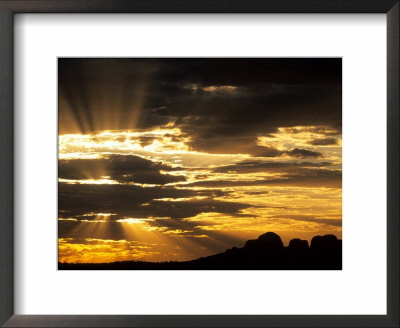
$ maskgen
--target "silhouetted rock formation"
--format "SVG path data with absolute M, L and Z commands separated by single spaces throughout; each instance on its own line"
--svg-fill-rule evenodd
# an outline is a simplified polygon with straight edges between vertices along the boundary
M 308 242 L 307 240 L 303 240 L 296 238 L 289 241 L 289 249 L 295 251 L 308 251 L 309 249 Z
M 323 252 L 328 252 L 335 251 L 338 246 L 339 242 L 336 236 L 329 234 L 331 235 L 317 236 L 313 237 L 311 241 L 311 249 L 312 251 Z
M 218 254 L 189 261 L 181 262 L 152 262 L 134 261 L 107 263 L 89 264 L 78 264 L 58 263 L 59 269 L 74 270 L 116 270 L 134 270 L 142 269 L 147 270 L 151 269 L 156 270 L 214 270 L 222 270 L 226 269 L 233 270 L 259 269 L 268 270 L 342 270 L 342 245 L 335 235 L 316 236 L 312 238 L 310 248 L 307 241 L 296 238 L 291 240 L 288 247 L 284 247 L 280 236 L 272 232 L 268 232 L 253 240 L 248 240 L 245 244 L 243 248 L 234 247 Z
M 283 243 L 279 235 L 276 234 L 272 232 L 268 232 L 264 234 L 259 236 L 258 239 L 254 240 L 248 240 L 245 244 L 244 249 L 249 250 L 260 252 L 271 252 L 279 250 L 283 248 Z

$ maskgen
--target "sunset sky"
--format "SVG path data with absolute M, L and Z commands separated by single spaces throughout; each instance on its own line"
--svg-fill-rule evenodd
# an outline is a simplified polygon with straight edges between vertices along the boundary
M 234 246 L 242 247 L 246 241 L 269 231 L 279 234 L 285 244 L 295 237 L 310 240 L 314 235 L 333 234 L 341 238 L 342 228 L 342 175 L 341 140 L 342 112 L 341 59 L 330 58 L 320 59 L 227 58 L 201 59 L 190 58 L 162 59 L 85 59 L 63 58 L 58 61 L 59 97 L 59 212 L 59 262 L 107 262 L 132 260 L 155 261 L 183 261 L 222 252 Z

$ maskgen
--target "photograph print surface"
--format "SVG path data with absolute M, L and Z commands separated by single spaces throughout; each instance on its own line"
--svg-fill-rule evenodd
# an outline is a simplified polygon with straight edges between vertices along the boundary
M 342 266 L 342 64 L 341 58 L 58 58 L 58 268 L 62 270 L 170 270 L 255 270 L 340 270 Z

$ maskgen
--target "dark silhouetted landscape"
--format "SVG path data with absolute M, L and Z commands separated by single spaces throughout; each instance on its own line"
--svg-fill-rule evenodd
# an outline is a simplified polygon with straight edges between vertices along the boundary
M 253 240 L 248 240 L 242 248 L 234 247 L 225 251 L 225 252 L 189 261 L 175 262 L 156 262 L 130 261 L 106 263 L 58 263 L 59 270 L 342 270 L 342 241 L 335 236 L 330 234 L 326 235 L 313 237 L 309 246 L 308 241 L 295 238 L 290 241 L 288 246 L 284 247 L 283 243 L 279 235 L 272 232 L 268 232 Z

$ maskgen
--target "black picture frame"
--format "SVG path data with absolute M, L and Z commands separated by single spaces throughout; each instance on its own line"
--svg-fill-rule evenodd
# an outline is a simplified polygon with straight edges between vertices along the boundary
M 6 327 L 399 327 L 399 158 L 399 0 L 197 0 L 15 0 L 0 0 L 0 323 Z M 116 315 L 14 315 L 13 246 L 13 173 L 14 136 L 13 121 L 13 18 L 16 13 L 385 13 L 387 18 L 387 315 L 219 315 Z

